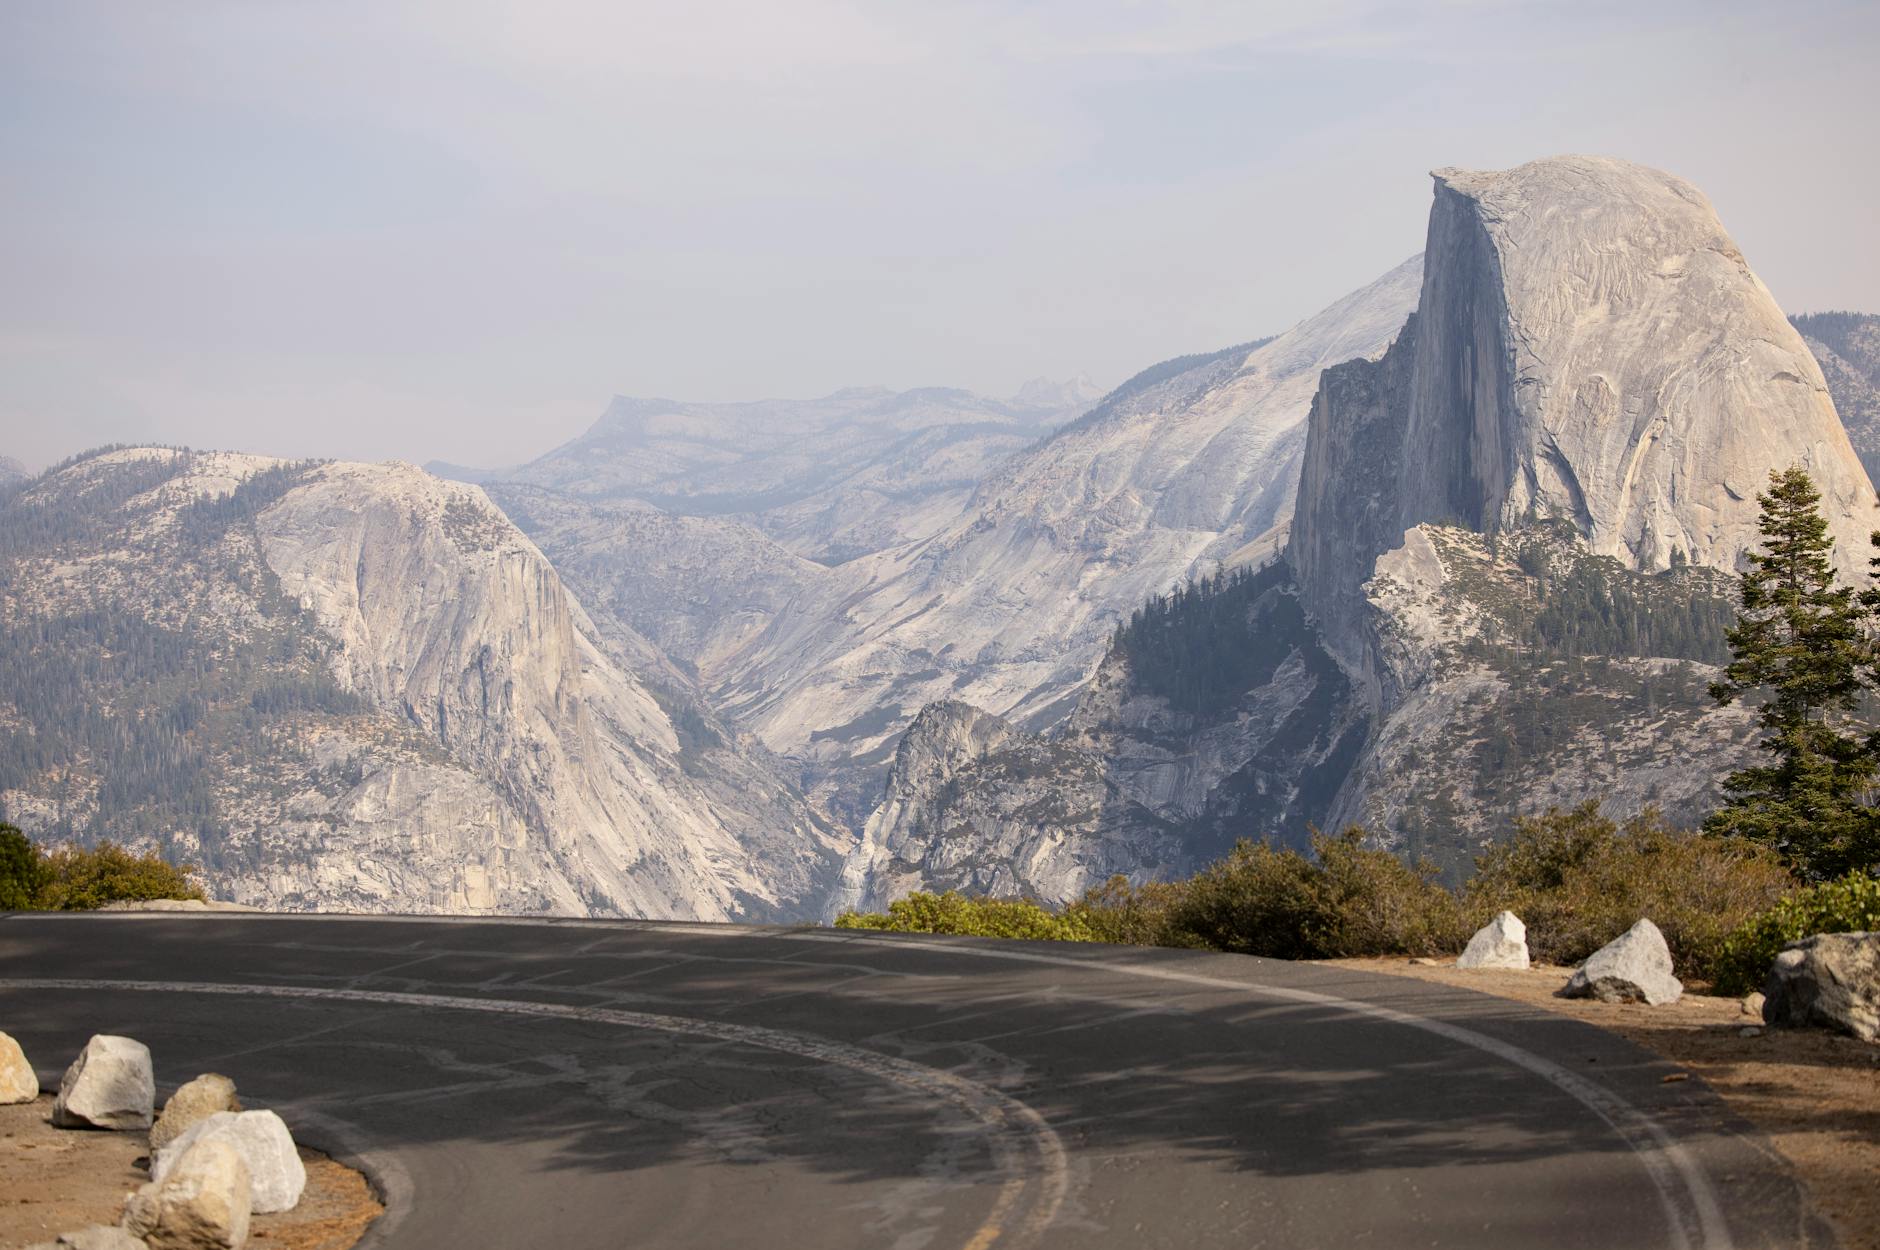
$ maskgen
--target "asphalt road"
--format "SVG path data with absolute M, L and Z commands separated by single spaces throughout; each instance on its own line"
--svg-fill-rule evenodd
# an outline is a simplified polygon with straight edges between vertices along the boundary
M 89 915 L 0 917 L 0 1028 L 18 1037 L 50 1086 L 92 1032 L 128 1033 L 152 1047 L 161 1095 L 202 1070 L 232 1075 L 248 1105 L 279 1109 L 302 1138 L 362 1164 L 391 1205 L 366 1244 L 417 1250 L 627 1248 L 985 1250 L 1021 1247 L 1541 1247 L 1785 1247 L 1832 1244 L 1782 1163 L 1697 1081 L 1663 1082 L 1672 1067 L 1604 1031 L 1502 1000 L 1400 978 L 1217 954 L 701 925 L 290 917 Z

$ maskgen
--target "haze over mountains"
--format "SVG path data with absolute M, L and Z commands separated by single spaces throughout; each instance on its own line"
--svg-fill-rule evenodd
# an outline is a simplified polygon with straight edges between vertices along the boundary
M 1161 363 L 1100 398 L 1084 383 L 1032 385 L 1008 402 L 942 389 L 734 405 L 617 399 L 588 433 L 524 466 L 486 473 L 433 464 L 465 486 L 401 465 L 286 465 L 256 457 L 118 449 L 0 491 L 0 600 L 11 636 L 0 670 L 0 799 L 6 817 L 55 836 L 131 836 L 205 862 L 218 892 L 274 906 L 600 912 L 709 918 L 809 917 L 931 886 L 1068 896 L 1118 871 L 1140 878 L 1185 871 L 1245 835 L 1302 841 L 1307 826 L 1361 820 L 1384 842 L 1455 867 L 1518 812 L 1593 796 L 1699 814 L 1749 739 L 1748 716 L 1704 696 L 1767 471 L 1802 462 L 1822 486 L 1849 573 L 1862 574 L 1877 501 L 1857 453 L 1880 447 L 1880 319 L 1846 313 L 1786 320 L 1695 187 L 1624 161 L 1570 156 L 1497 173 L 1438 172 L 1426 251 L 1276 337 Z

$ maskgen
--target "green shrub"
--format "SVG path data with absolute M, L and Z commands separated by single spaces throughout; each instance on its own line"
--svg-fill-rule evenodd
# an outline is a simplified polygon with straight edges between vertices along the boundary
M 1065 909 L 1065 915 L 1079 917 L 1097 941 L 1115 944 L 1151 946 L 1191 946 L 1199 943 L 1171 930 L 1168 919 L 1187 894 L 1188 882 L 1150 882 L 1135 886 L 1123 875 L 1116 875 L 1100 886 L 1094 887 Z
M 1525 921 L 1531 954 L 1539 961 L 1576 964 L 1647 916 L 1664 932 L 1680 976 L 1713 978 L 1725 937 L 1740 924 L 1777 901 L 1797 883 L 1772 850 L 1755 843 L 1669 828 L 1652 809 L 1620 825 L 1599 814 L 1596 802 L 1569 809 L 1552 809 L 1542 816 L 1518 819 L 1514 837 L 1477 858 L 1477 872 L 1462 891 L 1467 927 L 1478 926 L 1504 907 Z
M 1431 954 L 1455 948 L 1461 940 L 1461 913 L 1454 897 L 1437 882 L 1434 869 L 1408 865 L 1390 852 L 1364 847 L 1362 831 L 1354 828 L 1337 837 L 1314 835 L 1311 856 L 1243 840 L 1227 858 L 1197 874 L 1167 912 L 1166 931 L 1178 940 L 1174 943 L 1277 958 L 1302 959 L 1394 954 Z
M 49 874 L 38 849 L 17 827 L 0 822 L 0 911 L 20 911 L 37 908 L 39 895 L 47 883 Z
M 44 857 L 49 879 L 40 890 L 37 905 L 43 910 L 88 910 L 116 901 L 147 901 L 155 899 L 204 899 L 203 891 L 194 879 L 195 869 L 189 865 L 173 865 L 153 854 L 137 855 L 112 842 L 103 842 L 90 849 L 58 849 Z
M 1839 879 L 1797 891 L 1737 927 L 1722 944 L 1714 975 L 1715 988 L 1719 993 L 1742 994 L 1763 988 L 1776 955 L 1788 944 L 1818 933 L 1880 931 L 1880 877 L 1855 871 Z
M 835 927 L 1030 940 L 1097 941 L 1086 922 L 1076 914 L 1051 912 L 1032 900 L 972 899 L 951 890 L 941 894 L 916 893 L 890 904 L 887 913 L 845 912 L 835 920 Z

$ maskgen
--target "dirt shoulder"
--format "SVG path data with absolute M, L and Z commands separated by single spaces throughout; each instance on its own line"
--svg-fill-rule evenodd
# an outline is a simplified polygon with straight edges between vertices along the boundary
M 0 1106 L 0 1249 L 16 1250 L 95 1223 L 116 1224 L 126 1195 L 150 1180 L 142 1161 L 148 1153 L 147 1133 L 53 1129 L 49 1121 L 53 1097 L 44 1094 L 36 1103 Z M 267 1250 L 349 1250 L 383 1209 L 362 1175 L 315 1150 L 299 1150 L 309 1176 L 302 1199 L 292 1211 L 253 1217 L 249 1245 Z
M 1820 1210 L 1831 1220 L 1845 1250 L 1880 1250 L 1880 1060 L 1880 1046 L 1816 1030 L 1766 1030 L 1758 1036 L 1742 1036 L 1742 1029 L 1761 1027 L 1761 1019 L 1746 1015 L 1739 1000 L 1687 993 L 1676 1005 L 1653 1007 L 1554 997 L 1572 970 L 1541 966 L 1526 971 L 1462 970 L 1452 966 L 1415 964 L 1403 959 L 1326 960 L 1330 965 L 1401 975 L 1476 990 L 1536 1006 L 1600 1026 L 1681 1065 L 1712 1088 L 1732 1110 L 1762 1130 L 1793 1167 Z

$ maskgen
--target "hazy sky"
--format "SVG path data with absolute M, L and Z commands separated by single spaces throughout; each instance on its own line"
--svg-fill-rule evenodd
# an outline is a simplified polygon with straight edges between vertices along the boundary
M 5 0 L 0 27 L 0 447 L 36 466 L 104 440 L 156 440 L 297 454 L 510 464 L 584 428 L 613 393 L 711 399 L 820 394 L 844 385 L 956 385 L 1004 395 L 1035 374 L 1115 381 L 1159 359 L 1275 332 L 1419 249 L 1435 165 L 1499 168 L 1564 150 L 1610 153 L 1665 167 L 1700 184 L 1786 309 L 1879 308 L 1880 5 L 1869 3 L 1183 3 L 753 0 L 436 0 Z

